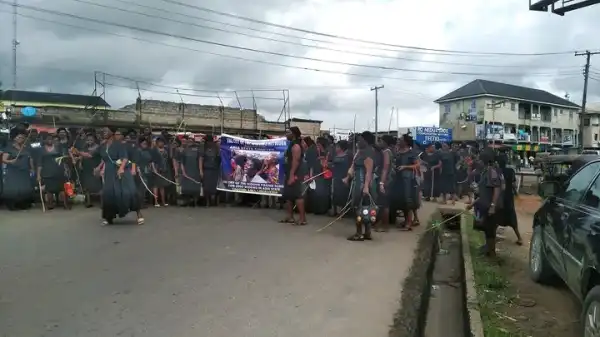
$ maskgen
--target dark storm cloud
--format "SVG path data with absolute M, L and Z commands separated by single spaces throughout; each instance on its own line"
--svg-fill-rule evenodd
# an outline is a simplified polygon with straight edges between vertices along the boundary
M 291 88 L 291 112 L 294 116 L 327 120 L 338 123 L 351 123 L 354 115 L 373 115 L 374 97 L 368 86 L 383 84 L 387 87 L 380 94 L 380 123 L 387 123 L 390 106 L 400 107 L 408 115 L 431 110 L 435 113 L 434 99 L 475 78 L 484 78 L 528 86 L 551 85 L 557 95 L 568 91 L 573 98 L 580 96 L 582 86 L 581 69 L 584 60 L 573 56 L 505 57 L 480 57 L 435 56 L 411 52 L 397 52 L 397 57 L 403 58 L 476 64 L 509 65 L 510 68 L 478 67 L 364 57 L 349 62 L 380 66 L 444 72 L 474 72 L 482 75 L 427 74 L 357 67 L 347 67 L 250 52 L 139 32 L 61 17 L 22 10 L 24 14 L 183 47 L 175 48 L 27 19 L 19 17 L 19 88 L 90 94 L 93 89 L 93 71 L 107 72 L 107 100 L 116 107 L 132 103 L 137 95 L 136 86 L 140 86 L 144 97 L 180 101 L 179 95 L 174 90 L 110 76 L 114 74 L 146 82 L 221 92 L 221 97 L 225 105 L 238 106 L 237 99 L 225 90 L 237 90 L 243 108 L 253 107 L 252 94 L 241 90 L 256 88 Z M 493 8 L 482 7 L 478 14 L 445 21 L 443 38 L 433 41 L 419 40 L 419 46 L 449 49 L 524 52 L 567 50 L 593 47 L 594 31 L 600 31 L 600 7 L 587 9 L 560 17 L 512 9 L 505 5 L 495 4 Z M 286 54 L 312 57 L 318 50 L 204 29 L 183 22 L 188 22 L 312 45 L 299 37 L 303 34 L 225 17 L 167 3 L 160 0 L 124 0 L 164 10 L 156 11 L 125 4 L 116 0 L 84 0 L 105 5 L 172 18 L 173 22 L 102 8 L 70 0 L 22 0 L 21 3 L 173 34 Z M 224 0 L 178 0 L 187 3 L 311 30 L 319 18 L 309 15 L 295 15 L 307 1 L 262 0 L 258 1 Z M 379 76 L 420 79 L 425 81 L 415 82 L 365 77 L 326 75 L 322 73 L 272 66 L 213 55 L 206 52 L 218 53 L 262 61 Z M 280 114 L 284 101 L 280 91 L 253 93 L 260 112 L 275 120 Z M 11 82 L 11 29 L 1 29 L 0 37 L 0 78 L 7 87 Z M 206 22 L 199 18 L 204 18 L 299 36 L 297 39 L 259 33 Z M 293 86 L 322 85 L 323 78 L 361 90 L 293 90 Z M 590 83 L 590 100 L 600 101 L 598 93 L 600 82 Z M 218 100 L 189 97 L 182 97 L 186 101 L 199 101 L 218 105 Z M 314 57 L 344 61 L 348 54 L 329 55 Z M 1 22 L 10 22 L 11 14 L 0 13 Z M 362 48 L 361 52 L 380 54 L 384 52 Z M 170 14 L 165 11 L 195 16 L 199 19 Z M 423 28 L 417 27 L 407 34 L 420 34 Z M 10 11 L 10 7 L 0 5 L 0 10 Z M 533 73 L 546 73 L 542 77 Z

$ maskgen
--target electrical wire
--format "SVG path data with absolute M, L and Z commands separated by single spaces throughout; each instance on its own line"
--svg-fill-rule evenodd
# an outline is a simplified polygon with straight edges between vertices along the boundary
M 155 35 L 159 35 L 179 39 L 238 50 L 289 58 L 340 65 L 355 67 L 361 67 L 382 70 L 434 74 L 460 75 L 479 76 L 523 76 L 523 73 L 505 73 L 507 72 L 495 73 L 462 72 L 452 71 L 442 71 L 418 69 L 413 69 L 361 64 L 357 63 L 329 60 L 325 60 L 317 58 L 287 54 L 278 52 L 267 51 L 253 48 L 237 46 L 224 43 L 206 40 L 177 34 L 173 34 L 150 29 L 131 26 L 120 23 L 107 21 L 63 12 L 40 7 L 18 4 L 17 7 L 39 12 L 78 19 L 83 21 L 92 22 L 104 25 L 113 26 Z M 527 74 L 530 76 L 556 76 L 556 73 L 548 73 L 546 74 Z M 15 6 L 6 0 L 0 0 L 0 4 Z
M 484 64 L 431 60 L 410 58 L 398 56 L 394 56 L 375 54 L 334 48 L 316 45 L 305 44 L 300 42 L 288 41 L 266 37 L 209 26 L 192 22 L 181 21 L 168 17 L 131 10 L 104 4 L 101 4 L 85 0 L 70 0 L 72 1 L 89 5 L 136 15 L 188 25 L 203 29 L 213 30 L 229 34 L 233 34 L 274 42 L 314 49 L 326 50 L 335 52 L 393 60 L 402 60 L 412 62 L 477 67 L 500 68 L 526 68 L 530 69 L 532 68 L 521 65 L 508 65 Z M 179 15 L 197 20 L 226 24 L 222 22 L 211 20 L 201 17 L 174 12 L 156 7 L 139 4 L 130 1 L 122 0 L 111 0 L 121 3 L 171 14 L 175 15 Z M 579 68 L 579 66 L 559 67 L 565 69 Z M 386 51 L 392 51 L 397 53 L 403 51 L 397 50 L 388 50 Z M 548 69 L 548 67 L 534 67 L 538 69 Z M 246 27 L 235 25 L 242 29 L 250 29 Z M 292 36 L 297 39 L 302 39 L 304 37 Z M 263 33 L 269 33 L 269 32 L 258 30 Z M 330 44 L 332 42 L 322 41 Z
M 120 34 L 73 24 L 62 22 L 40 17 L 17 13 L 18 16 L 34 20 L 37 22 L 45 22 L 54 24 L 98 33 L 108 35 L 135 40 L 147 43 L 196 52 L 211 55 L 250 62 L 255 63 L 292 69 L 309 71 L 327 74 L 331 74 L 378 79 L 384 79 L 411 82 L 434 83 L 451 83 L 455 80 L 438 80 L 382 76 L 358 73 L 338 71 L 291 65 L 280 63 L 246 58 L 233 55 L 224 54 L 201 50 L 189 47 L 171 44 L 129 35 Z M 1 13 L 13 14 L 12 12 L 0 10 Z M 0 1 L 0 4 L 6 4 L 6 2 Z
M 152 86 L 182 91 L 223 93 L 236 94 L 234 93 L 275 92 L 279 93 L 283 90 L 306 91 L 364 91 L 370 88 L 370 86 L 343 87 L 335 86 L 302 86 L 298 87 L 294 86 L 284 85 L 278 88 L 269 88 L 261 87 L 254 89 L 211 89 L 213 90 L 172 86 L 154 83 L 147 80 L 138 79 L 128 76 L 115 75 L 104 72 L 98 72 L 107 76 L 132 82 L 138 84 L 146 84 Z M 43 66 L 29 66 L 19 65 L 17 69 L 43 69 L 64 72 L 70 72 L 91 75 L 91 71 L 86 71 L 70 69 L 66 69 Z M 409 91 L 392 87 L 386 87 L 386 92 L 396 92 L 404 94 L 433 100 L 435 98 L 422 93 Z M 231 84 L 215 84 L 218 86 L 225 87 L 229 87 Z M 216 85 L 213 83 L 197 83 L 207 85 Z M 243 85 L 247 87 L 251 87 L 254 85 Z M 11 65 L 5 64 L 8 68 Z M 131 89 L 136 89 L 137 88 L 131 87 Z
M 219 11 L 200 6 L 188 4 L 174 0 L 160 0 L 164 2 L 198 10 L 218 15 L 268 26 L 295 31 L 303 33 L 344 40 L 368 44 L 379 45 L 416 50 L 435 52 L 440 52 L 461 54 L 478 55 L 516 56 L 535 56 L 564 55 L 573 54 L 577 51 L 565 51 L 538 53 L 518 53 L 496 52 L 480 52 L 442 49 L 438 49 L 403 45 L 393 44 L 382 42 L 378 42 L 354 38 L 308 30 L 284 25 L 277 24 L 265 21 Z

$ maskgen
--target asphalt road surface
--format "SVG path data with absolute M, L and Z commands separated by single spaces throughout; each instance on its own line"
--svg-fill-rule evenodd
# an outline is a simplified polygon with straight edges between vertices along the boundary
M 319 234 L 315 230 L 328 222 L 331 218 L 311 216 L 307 227 L 298 227 L 276 223 L 283 213 L 279 211 L 238 208 L 190 209 L 183 208 L 153 209 L 146 211 L 146 225 L 136 226 L 131 214 L 125 224 L 100 227 L 99 210 L 78 208 L 71 211 L 55 210 L 44 214 L 37 210 L 22 212 L 0 211 L 0 337 L 107 337 L 115 336 L 182 337 L 248 337 L 295 336 L 344 337 L 386 336 L 398 308 L 402 282 L 412 261 L 418 233 L 393 232 L 376 235 L 375 241 L 355 243 L 344 239 L 354 231 L 350 221 L 338 223 Z M 434 206 L 428 205 L 420 216 L 424 221 Z

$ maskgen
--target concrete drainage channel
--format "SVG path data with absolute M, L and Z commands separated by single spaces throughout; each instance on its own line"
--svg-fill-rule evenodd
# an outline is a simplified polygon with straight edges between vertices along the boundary
M 396 316 L 389 337 L 484 337 L 474 284 L 472 265 L 466 228 L 473 225 L 469 214 L 460 214 L 461 210 L 442 206 L 432 216 L 429 222 L 438 222 L 447 220 L 440 229 L 430 229 L 421 236 L 410 272 L 404 283 L 400 309 Z

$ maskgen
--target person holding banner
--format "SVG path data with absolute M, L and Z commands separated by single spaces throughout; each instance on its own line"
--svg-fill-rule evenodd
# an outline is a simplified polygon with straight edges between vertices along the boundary
M 285 181 L 282 194 L 282 198 L 286 203 L 286 217 L 279 222 L 283 223 L 290 223 L 296 225 L 302 226 L 307 224 L 303 197 L 302 194 L 302 186 L 304 174 L 301 168 L 304 155 L 302 145 L 301 130 L 297 127 L 293 126 L 286 130 L 286 137 L 289 142 L 288 148 L 285 152 L 284 157 Z M 293 214 L 294 208 L 294 202 L 299 212 L 299 221 L 295 222 Z

